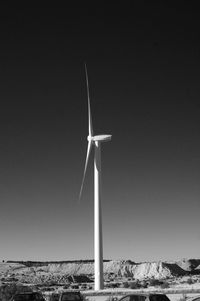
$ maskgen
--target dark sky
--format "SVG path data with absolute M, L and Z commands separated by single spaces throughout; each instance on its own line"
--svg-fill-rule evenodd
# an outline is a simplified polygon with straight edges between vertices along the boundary
M 93 258 L 93 182 L 92 159 L 90 163 L 80 205 L 78 199 L 83 171 L 87 144 L 87 100 L 84 65 L 87 61 L 91 96 L 91 102 L 95 134 L 113 134 L 113 140 L 102 146 L 104 259 L 131 259 L 136 261 L 174 259 L 186 257 L 199 258 L 200 242 L 199 226 L 200 190 L 200 103 L 200 31 L 199 10 L 191 5 L 163 3 L 152 4 L 134 0 L 132 6 L 113 5 L 113 7 L 100 3 L 94 6 L 58 7 L 5 6 L 1 5 L 0 28 L 0 203 L 0 259 L 31 260 L 63 260 Z

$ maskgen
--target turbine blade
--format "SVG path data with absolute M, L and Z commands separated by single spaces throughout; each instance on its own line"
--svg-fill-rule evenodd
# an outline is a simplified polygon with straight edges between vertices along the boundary
M 92 118 L 91 112 L 90 101 L 89 85 L 87 70 L 86 63 L 85 65 L 85 69 L 86 79 L 87 89 L 88 105 L 88 128 L 89 136 L 91 136 L 92 138 L 93 134 Z
M 79 195 L 79 201 L 80 201 L 82 193 L 83 187 L 84 182 L 87 168 L 89 158 L 92 147 L 92 142 L 90 139 L 88 142 L 87 152 L 85 164 L 83 177 L 82 180 L 81 187 Z

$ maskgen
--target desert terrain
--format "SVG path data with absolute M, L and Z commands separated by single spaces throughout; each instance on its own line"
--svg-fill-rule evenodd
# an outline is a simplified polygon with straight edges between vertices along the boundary
M 157 261 L 159 262 L 148 262 L 136 263 L 130 260 L 104 260 L 104 275 L 105 289 L 108 290 L 129 292 L 145 290 L 169 292 L 171 293 L 175 292 L 177 294 L 169 294 L 170 300 L 181 300 L 191 295 L 191 293 L 200 293 L 200 259 L 183 259 L 179 261 L 169 262 Z M 42 291 L 47 300 L 50 294 L 58 292 L 64 289 L 72 288 L 80 289 L 85 293 L 93 289 L 94 271 L 94 264 L 92 260 L 82 260 L 78 261 L 46 262 L 22 261 L 9 261 L 0 263 L 0 300 L 8 300 L 11 294 L 17 290 L 37 290 Z M 5 287 L 12 287 L 12 293 L 8 292 L 6 298 Z

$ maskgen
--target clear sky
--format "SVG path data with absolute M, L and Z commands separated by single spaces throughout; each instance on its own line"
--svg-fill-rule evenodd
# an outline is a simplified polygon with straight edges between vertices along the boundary
M 95 134 L 113 134 L 113 140 L 102 146 L 104 259 L 130 259 L 134 261 L 177 259 L 185 257 L 200 258 L 199 210 L 200 206 L 200 99 L 199 11 L 196 7 L 165 4 L 146 4 L 142 2 L 129 6 L 117 6 L 79 7 L 34 7 L 5 7 L 1 9 L 0 28 L 0 189 L 0 260 L 65 260 L 93 258 L 93 179 L 92 160 L 90 160 L 81 202 L 78 198 L 83 171 L 87 144 L 87 99 L 84 69 L 84 62 L 87 62 L 91 95 L 91 102 Z

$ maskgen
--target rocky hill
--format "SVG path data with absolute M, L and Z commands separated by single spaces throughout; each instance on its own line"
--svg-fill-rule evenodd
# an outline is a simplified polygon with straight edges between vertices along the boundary
M 182 260 L 177 262 L 177 266 L 178 265 L 183 269 L 187 271 L 192 271 L 190 272 L 200 269 L 200 259 L 184 259 Z
M 34 283 L 39 283 L 48 279 L 53 280 L 61 279 L 59 281 L 65 281 L 67 276 L 72 275 L 87 275 L 92 276 L 94 273 L 94 262 L 91 260 L 81 261 L 50 262 L 17 262 L 11 261 L 4 263 L 0 263 L 0 276 L 2 280 L 10 277 L 14 277 L 22 281 L 25 279 Z M 120 277 L 129 277 L 141 280 L 149 278 L 162 279 L 170 278 L 176 276 L 182 276 L 192 274 L 199 274 L 200 268 L 200 259 L 191 259 L 187 260 L 185 259 L 175 262 L 164 262 L 160 261 L 156 262 L 150 262 L 136 263 L 132 261 L 120 260 L 106 260 L 104 263 L 104 273 L 108 275 L 114 275 Z

